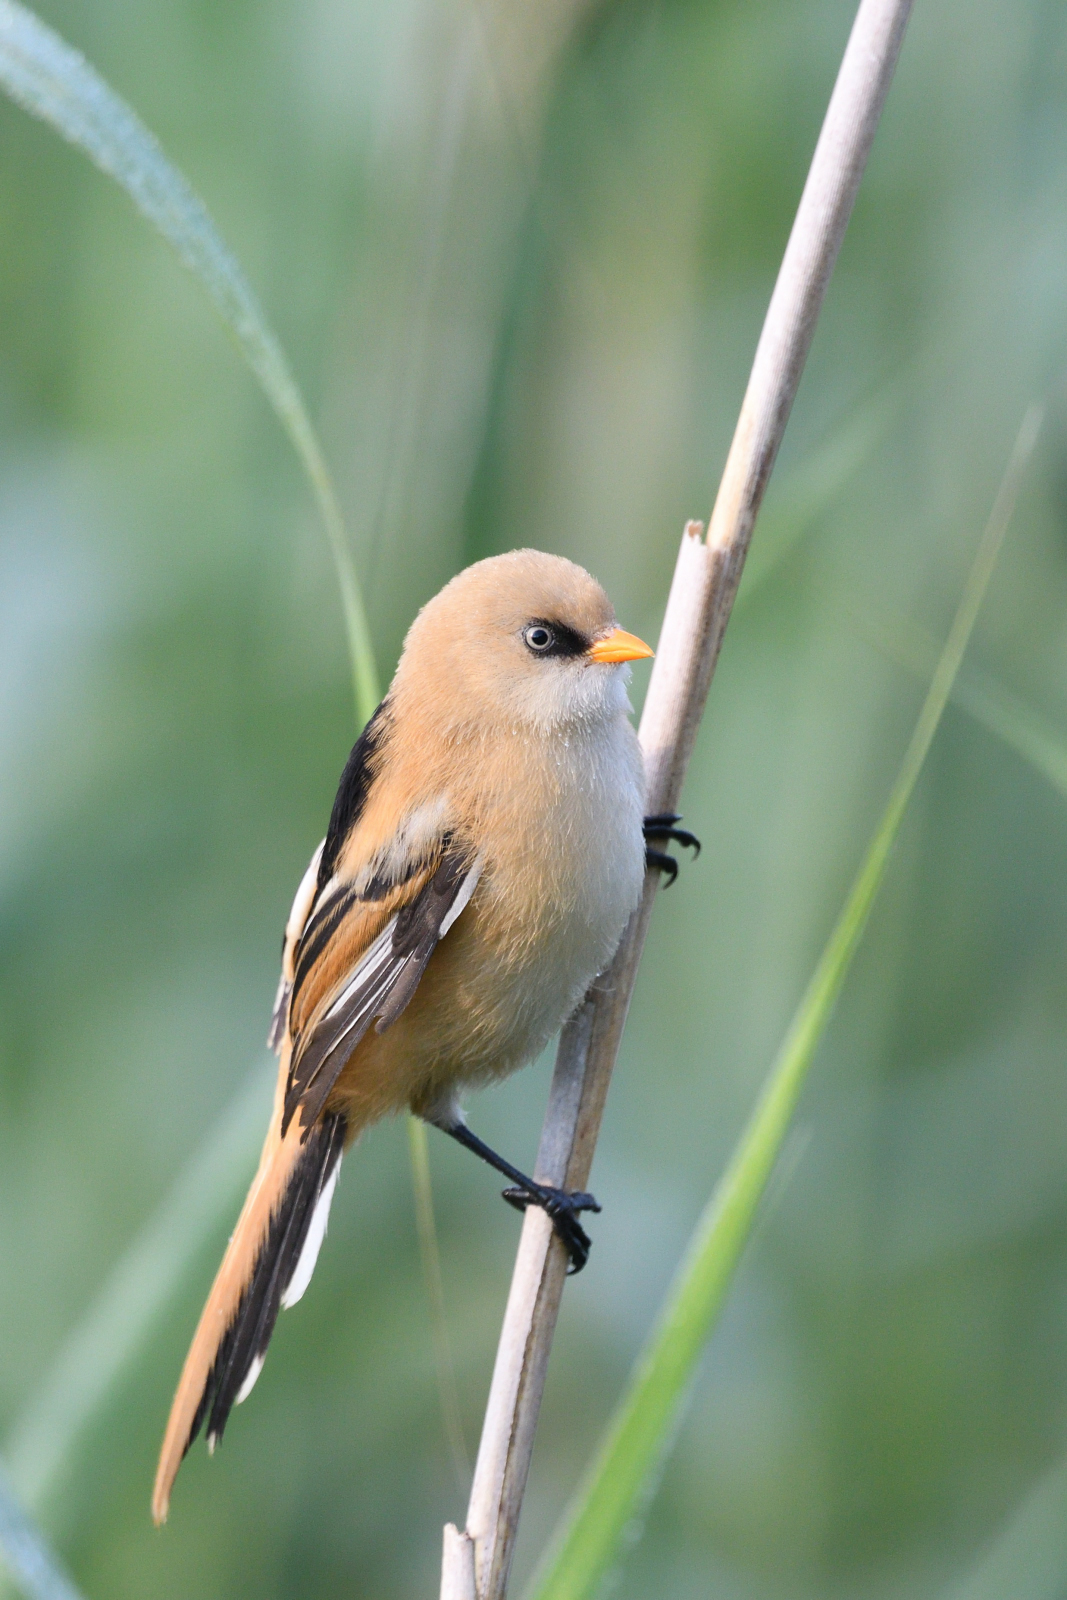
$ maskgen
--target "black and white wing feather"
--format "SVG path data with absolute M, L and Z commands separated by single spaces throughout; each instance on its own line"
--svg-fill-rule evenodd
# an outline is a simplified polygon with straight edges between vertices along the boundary
M 318 878 L 321 860 L 326 843 L 325 838 L 316 849 L 297 890 L 284 932 L 282 946 L 282 968 L 275 998 L 267 1041 L 268 1047 L 278 1053 L 284 1040 L 288 1023 L 288 1011 L 295 973 L 295 955 L 318 893 Z
M 444 938 L 473 895 L 483 867 L 481 857 L 445 836 L 436 866 L 415 893 L 390 915 L 373 940 L 365 946 L 309 1026 L 295 1037 L 282 1120 L 283 1135 L 298 1106 L 304 1128 L 314 1125 L 339 1074 L 373 1022 L 381 1033 L 396 1020 L 410 1001 L 437 944 Z M 339 887 L 307 924 L 307 947 L 299 949 L 292 988 L 298 992 L 303 976 L 317 960 L 322 961 L 334 940 L 344 940 L 345 924 L 358 921 L 368 904 L 351 891 Z

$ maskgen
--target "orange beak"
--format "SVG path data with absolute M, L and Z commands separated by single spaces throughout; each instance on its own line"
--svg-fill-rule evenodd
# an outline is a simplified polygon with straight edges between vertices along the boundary
M 653 657 L 655 652 L 638 637 L 617 627 L 612 633 L 594 642 L 587 653 L 593 661 L 604 664 L 622 662 Z

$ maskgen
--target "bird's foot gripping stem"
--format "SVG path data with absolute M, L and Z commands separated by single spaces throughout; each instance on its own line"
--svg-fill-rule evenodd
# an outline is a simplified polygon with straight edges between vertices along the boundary
M 516 1185 L 502 1191 L 502 1198 L 518 1210 L 523 1211 L 530 1205 L 539 1206 L 550 1217 L 555 1231 L 567 1249 L 570 1260 L 568 1275 L 573 1275 L 582 1270 L 587 1261 L 591 1247 L 591 1241 L 578 1219 L 582 1211 L 600 1212 L 602 1208 L 593 1195 L 582 1191 L 569 1191 L 536 1184 L 527 1187 Z
M 655 867 L 668 875 L 665 887 L 671 887 L 679 871 L 677 860 L 664 850 L 653 847 L 652 841 L 673 842 L 694 851 L 694 860 L 701 850 L 700 840 L 692 833 L 675 825 L 682 820 L 680 814 L 668 812 L 645 817 L 643 824 L 643 833 L 646 843 L 646 869 Z
M 569 1191 L 538 1183 L 502 1157 L 471 1131 L 462 1120 L 451 1116 L 434 1119 L 435 1125 L 459 1143 L 472 1151 L 496 1170 L 512 1180 L 512 1186 L 502 1192 L 504 1200 L 522 1212 L 529 1204 L 542 1208 L 550 1218 L 570 1257 L 569 1274 L 578 1273 L 586 1265 L 592 1242 L 578 1220 L 581 1211 L 599 1212 L 601 1208 L 593 1195 L 579 1191 Z

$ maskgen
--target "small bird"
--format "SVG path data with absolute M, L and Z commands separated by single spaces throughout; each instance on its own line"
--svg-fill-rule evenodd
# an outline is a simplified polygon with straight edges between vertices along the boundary
M 258 1169 L 194 1335 L 172 1406 L 154 1486 L 152 1516 L 162 1523 L 179 1464 L 206 1420 L 209 1450 L 220 1440 L 231 1408 L 246 1398 L 259 1375 L 278 1312 L 304 1295 L 322 1242 L 343 1151 L 368 1125 L 406 1108 L 480 1155 L 512 1182 L 504 1198 L 545 1208 L 579 1271 L 591 1246 L 578 1214 L 600 1209 L 593 1196 L 540 1186 L 485 1145 L 467 1126 L 456 1096 L 461 1089 L 501 1078 L 533 1059 L 580 1002 L 591 981 L 608 965 L 639 898 L 646 864 L 674 873 L 677 864 L 648 840 L 698 845 L 671 814 L 645 819 L 642 756 L 629 716 L 625 663 L 654 654 L 642 641 L 618 627 L 607 594 L 589 574 L 569 560 L 521 549 L 479 562 L 457 575 L 421 610 L 409 631 L 392 684 L 344 766 L 325 839 L 313 855 L 288 915 L 270 1041 L 280 1058 L 273 1110 Z

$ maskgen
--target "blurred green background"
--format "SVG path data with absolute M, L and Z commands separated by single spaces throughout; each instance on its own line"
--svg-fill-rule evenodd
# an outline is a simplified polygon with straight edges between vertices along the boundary
M 1057 1600 L 1067 1587 L 1067 595 L 1067 13 L 1057 0 L 920 0 L 798 400 L 687 784 L 684 811 L 706 848 L 658 908 L 592 1179 L 604 1207 L 589 1268 L 567 1290 L 514 1573 L 519 1592 L 593 1445 L 791 1014 L 886 795 L 1026 403 L 1046 395 L 1052 410 L 963 677 L 923 777 L 884 891 L 645 1528 L 620 1572 L 623 1598 Z M 414 610 L 466 561 L 524 543 L 570 555 L 601 577 L 626 627 L 655 638 L 683 520 L 708 513 L 773 279 L 854 8 L 847 0 L 627 0 L 606 4 L 423 0 L 67 0 L 40 9 L 136 107 L 205 198 L 260 294 L 323 427 L 387 673 Z M 264 1109 L 273 1075 L 263 1047 L 282 925 L 355 731 L 335 575 L 290 449 L 203 295 L 117 190 L 49 131 L 4 102 L 0 127 L 0 1444 L 24 1494 L 33 1474 L 16 1446 L 94 1297 L 256 1067 Z M 162 1534 L 147 1517 L 154 1458 L 180 1361 L 255 1157 L 247 1138 L 219 1219 L 87 1428 L 58 1461 L 36 1511 L 91 1600 L 435 1595 L 442 1523 L 464 1512 L 440 1421 L 403 1126 L 376 1129 L 347 1162 L 313 1289 L 277 1330 L 263 1377 L 213 1461 L 194 1448 Z M 478 1163 L 431 1133 L 449 1319 L 469 1447 L 476 1440 L 519 1225 Z M 533 1159 L 550 1062 L 471 1103 L 473 1126 L 520 1161 Z M 1044 772 L 972 713 L 994 701 Z M 986 1548 L 1014 1526 L 1002 1577 L 990 1577 Z

